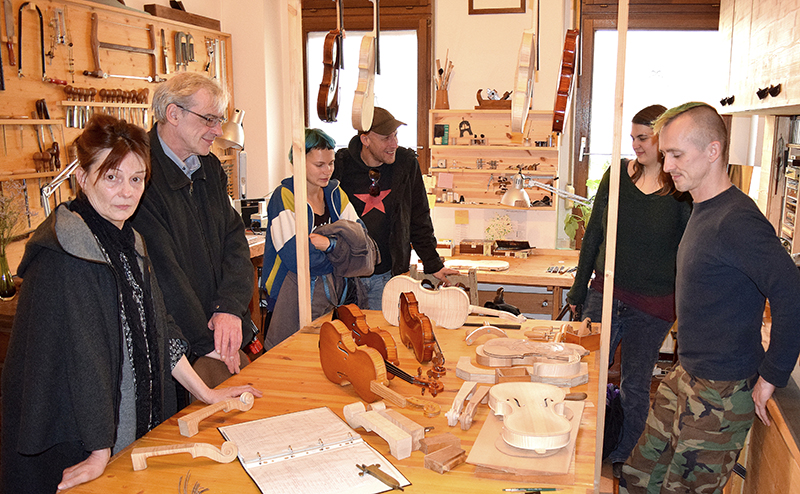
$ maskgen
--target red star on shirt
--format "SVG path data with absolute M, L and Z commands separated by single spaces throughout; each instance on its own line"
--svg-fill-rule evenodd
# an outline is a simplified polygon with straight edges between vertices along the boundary
M 383 200 L 391 191 L 391 189 L 381 191 L 378 196 L 373 196 L 367 193 L 365 194 L 355 194 L 353 195 L 366 204 L 363 211 L 361 214 L 362 216 L 366 214 L 372 209 L 376 209 L 386 214 L 384 205 Z

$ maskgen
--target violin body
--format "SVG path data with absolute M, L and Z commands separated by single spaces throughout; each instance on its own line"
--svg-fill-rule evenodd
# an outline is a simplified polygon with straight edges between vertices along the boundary
M 520 449 L 531 450 L 539 454 L 545 454 L 569 445 L 571 425 L 565 414 L 564 401 L 566 394 L 562 389 L 550 384 L 511 382 L 493 385 L 489 392 L 489 406 L 495 415 L 503 417 L 502 438 L 506 444 Z
M 358 132 L 366 132 L 371 128 L 374 114 L 374 88 L 375 76 L 379 71 L 378 45 L 379 41 L 379 0 L 369 0 L 374 3 L 373 14 L 373 32 L 364 35 L 361 42 L 359 57 L 359 73 L 357 85 L 354 95 L 352 114 L 352 125 Z
M 324 41 L 323 62 L 324 67 L 322 81 L 319 89 L 317 101 L 317 114 L 320 119 L 327 122 L 335 122 L 338 114 L 339 104 L 339 76 L 342 37 L 343 36 L 339 29 L 329 31 Z
M 560 74 L 557 90 L 554 111 L 554 116 L 552 130 L 557 133 L 562 133 L 570 95 L 570 91 L 575 68 L 578 30 L 568 30 L 566 35 Z
M 535 36 L 533 30 L 525 30 L 523 34 L 515 76 L 515 82 L 514 91 L 512 96 L 511 119 L 511 132 L 523 132 L 524 127 L 528 114 L 533 94 L 533 75 L 535 68 Z
M 336 308 L 335 313 L 335 317 L 342 321 L 350 331 L 354 341 L 357 346 L 363 346 L 365 345 L 378 351 L 384 360 L 398 366 L 400 365 L 395 340 L 389 332 L 379 328 L 371 329 L 366 322 L 366 317 L 356 305 L 352 304 L 348 304 Z M 391 379 L 395 376 L 391 373 L 387 376 Z
M 430 361 L 433 355 L 435 345 L 435 341 L 432 326 L 428 317 L 418 311 L 418 303 L 413 292 L 408 292 L 400 294 L 400 309 L 399 324 L 401 340 L 406 347 L 411 348 L 418 362 L 422 363 Z
M 365 34 L 361 42 L 359 61 L 359 77 L 353 100 L 352 124 L 355 129 L 361 132 L 365 132 L 369 130 L 372 125 L 374 110 L 374 83 L 376 62 L 375 43 L 375 39 L 373 35 L 369 34 Z
M 383 383 L 387 383 L 386 367 L 383 359 L 378 351 L 366 346 L 357 346 L 352 338 L 350 329 L 341 321 L 334 320 L 329 322 L 324 322 L 320 329 L 320 340 L 319 345 L 321 366 L 327 378 L 332 382 L 343 385 L 352 384 L 359 397 L 370 403 L 382 398 L 370 389 L 370 382 L 374 380 Z
M 533 366 L 533 375 L 545 378 L 555 378 L 571 376 L 581 374 L 581 354 L 574 348 L 565 344 L 534 342 L 527 340 L 507 338 L 497 338 L 488 341 L 476 349 L 476 363 L 491 367 L 506 367 L 518 365 Z
M 439 326 L 449 329 L 456 329 L 463 326 L 471 312 L 495 316 L 521 323 L 527 319 L 523 316 L 515 316 L 508 312 L 470 305 L 468 296 L 464 290 L 456 287 L 442 287 L 436 290 L 425 288 L 420 280 L 415 280 L 407 275 L 399 275 L 390 279 L 384 288 L 382 299 L 382 313 L 388 323 L 395 326 L 399 325 L 399 297 L 402 292 L 413 292 L 418 303 L 418 310 L 427 316 Z

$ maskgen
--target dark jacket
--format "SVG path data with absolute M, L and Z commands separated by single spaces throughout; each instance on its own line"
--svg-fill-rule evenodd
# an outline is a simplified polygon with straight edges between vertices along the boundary
M 392 182 L 391 187 L 395 209 L 391 212 L 390 237 L 391 273 L 395 276 L 409 271 L 411 245 L 424 263 L 424 272 L 429 274 L 437 272 L 445 266 L 436 251 L 436 240 L 430 214 L 429 206 L 421 171 L 415 153 L 409 148 L 397 147 L 395 163 L 382 165 L 392 167 Z M 359 200 L 354 200 L 355 194 L 366 193 L 367 190 L 354 190 L 353 179 L 358 175 L 368 175 L 369 168 L 361 159 L 362 144 L 358 135 L 350 141 L 348 148 L 340 149 L 336 154 L 333 178 L 340 181 L 340 186 L 349 196 L 360 216 L 363 203 Z M 370 183 L 367 179 L 359 183 Z
M 42 465 L 41 479 L 19 478 L 19 472 L 31 471 L 30 458 L 21 455 L 37 455 L 56 445 L 73 442 L 76 455 L 63 460 L 72 465 L 85 459 L 82 452 L 114 447 L 119 412 L 123 330 L 119 312 L 119 292 L 115 276 L 91 232 L 80 216 L 62 204 L 41 224 L 28 242 L 18 273 L 24 280 L 20 292 L 10 343 L 3 370 L 2 464 L 4 492 L 46 492 L 37 481 L 60 480 L 62 472 L 51 465 Z M 169 355 L 166 346 L 169 338 L 181 338 L 177 326 L 168 322 L 160 292 L 153 276 L 141 237 L 137 233 L 136 246 L 144 279 L 152 295 L 161 360 L 161 375 L 164 408 L 161 420 L 165 420 L 176 412 L 175 387 L 164 383 L 171 382 Z
M 172 316 L 190 343 L 194 357 L 205 355 L 214 349 L 213 333 L 206 325 L 215 312 L 231 313 L 242 318 L 243 345 L 249 343 L 254 336 L 248 306 L 252 296 L 254 274 L 242 220 L 233 208 L 227 193 L 227 177 L 215 155 L 200 156 L 201 167 L 195 171 L 190 180 L 165 153 L 158 138 L 156 124 L 150 132 L 152 175 L 137 212 L 132 218 L 132 226 L 141 233 L 147 243 L 154 268 L 160 280 L 168 313 Z

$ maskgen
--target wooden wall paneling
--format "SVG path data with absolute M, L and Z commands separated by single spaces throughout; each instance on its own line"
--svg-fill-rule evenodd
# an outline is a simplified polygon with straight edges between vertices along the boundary
M 178 31 L 192 34 L 196 61 L 188 65 L 189 71 L 203 72 L 209 60 L 205 44 L 205 38 L 218 39 L 225 48 L 224 83 L 232 95 L 233 87 L 231 45 L 231 36 L 225 33 L 165 19 L 127 9 L 111 7 L 85 0 L 41 0 L 36 3 L 42 11 L 46 51 L 54 56 L 46 58 L 46 73 L 49 78 L 65 80 L 71 87 L 98 91 L 116 89 L 130 91 L 148 88 L 148 107 L 157 84 L 138 79 L 108 78 L 101 79 L 83 75 L 83 70 L 96 71 L 91 42 L 92 14 L 98 17 L 98 38 L 99 42 L 144 48 L 151 48 L 149 25 L 153 26 L 155 37 L 156 70 L 159 78 L 167 78 L 175 73 L 174 33 Z M 0 92 L 0 117 L 31 116 L 37 99 L 45 99 L 51 117 L 54 136 L 60 145 L 61 166 L 69 165 L 69 146 L 82 130 L 67 126 L 64 86 L 43 82 L 40 62 L 38 14 L 25 10 L 23 16 L 22 78 L 17 76 L 17 67 L 8 66 L 7 50 L 4 45 L 5 91 Z M 0 181 L 8 179 L 8 174 L 13 171 L 34 168 L 33 154 L 39 151 L 35 125 L 19 125 L 16 119 L 2 126 L 5 134 L 5 146 L 0 157 Z M 108 74 L 144 77 L 152 75 L 153 56 L 147 54 L 100 48 L 99 57 L 102 70 Z M 30 227 L 35 228 L 44 218 L 39 198 L 39 190 L 57 171 L 27 177 L 24 184 L 29 208 L 34 214 Z M 51 22 L 57 9 L 64 12 L 67 35 L 71 38 L 74 74 L 70 74 L 69 49 L 66 44 L 50 44 L 55 25 Z M 143 118 L 142 107 L 131 112 L 113 108 L 126 105 L 120 103 L 103 105 L 95 95 L 94 111 L 120 112 L 120 116 L 133 119 Z M 163 72 L 161 60 L 161 29 L 164 29 L 169 61 L 169 75 Z M 74 194 L 65 182 L 51 201 L 51 205 Z M 12 0 L 16 31 L 21 31 L 16 21 L 18 9 L 24 0 Z M 49 130 L 46 126 L 41 129 L 48 146 L 52 141 Z M 228 163 L 235 163 L 235 156 L 222 157 Z M 235 107 L 231 98 L 229 117 Z M 148 120 L 153 117 L 148 110 Z M 149 120 L 145 127 L 149 130 Z

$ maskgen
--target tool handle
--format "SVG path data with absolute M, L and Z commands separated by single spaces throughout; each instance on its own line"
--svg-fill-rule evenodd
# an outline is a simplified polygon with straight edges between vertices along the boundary
M 67 85 L 67 81 L 65 80 L 56 79 L 48 77 L 46 80 L 46 82 L 58 85 L 62 85 L 65 86 Z
M 9 65 L 14 66 L 16 66 L 16 60 L 14 52 L 13 43 L 13 42 L 10 37 L 5 45 L 7 45 L 8 53 L 8 61 Z

